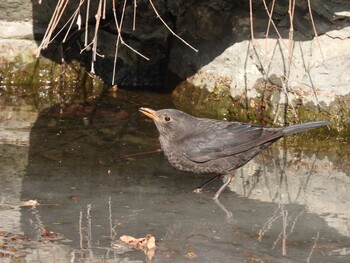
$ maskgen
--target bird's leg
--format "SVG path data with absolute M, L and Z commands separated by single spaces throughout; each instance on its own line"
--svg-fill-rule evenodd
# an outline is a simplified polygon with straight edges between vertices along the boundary
M 232 182 L 235 176 L 234 173 L 232 173 L 228 175 L 226 181 L 224 183 L 216 193 L 213 197 L 214 200 L 216 200 L 222 192 L 228 185 L 228 184 Z
M 202 184 L 193 191 L 196 193 L 200 193 L 204 188 L 205 187 L 212 182 L 217 179 L 221 177 L 223 175 L 217 175 L 214 177 Z

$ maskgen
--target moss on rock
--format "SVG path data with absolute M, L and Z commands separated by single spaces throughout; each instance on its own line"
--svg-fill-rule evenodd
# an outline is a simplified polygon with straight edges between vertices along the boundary
M 0 68 L 0 85 L 4 92 L 16 95 L 24 94 L 31 94 L 34 96 L 27 96 L 32 98 L 35 105 L 42 103 L 46 104 L 65 103 L 69 103 L 75 100 L 80 100 L 92 96 L 97 96 L 102 92 L 103 86 L 102 80 L 92 75 L 76 61 L 73 61 L 68 64 L 64 62 L 60 64 L 43 57 L 35 58 L 34 56 L 23 61 L 22 56 L 18 56 L 8 62 L 3 62 L 4 66 Z
M 203 116 L 211 118 L 222 119 L 245 122 L 257 123 L 269 126 L 287 125 L 304 122 L 320 120 L 327 120 L 331 122 L 331 127 L 311 131 L 300 135 L 299 138 L 306 139 L 312 142 L 314 138 L 322 138 L 326 140 L 330 137 L 344 138 L 350 137 L 350 94 L 343 96 L 338 96 L 330 105 L 320 102 L 316 105 L 315 103 L 303 101 L 302 96 L 295 96 L 291 102 L 287 100 L 284 92 L 279 86 L 268 83 L 261 82 L 256 84 L 254 88 L 255 96 L 250 96 L 247 94 L 242 94 L 241 96 L 231 97 L 230 90 L 230 86 L 224 82 L 215 81 L 213 86 L 208 89 L 201 83 L 197 83 L 188 79 L 177 86 L 172 95 L 175 106 L 180 109 L 197 116 Z

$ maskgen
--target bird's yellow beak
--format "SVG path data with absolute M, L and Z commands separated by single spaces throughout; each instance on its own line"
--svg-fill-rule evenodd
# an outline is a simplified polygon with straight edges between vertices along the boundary
M 160 121 L 159 117 L 157 116 L 156 111 L 153 110 L 149 108 L 143 108 L 143 107 L 139 109 L 139 111 L 152 119 L 156 121 Z

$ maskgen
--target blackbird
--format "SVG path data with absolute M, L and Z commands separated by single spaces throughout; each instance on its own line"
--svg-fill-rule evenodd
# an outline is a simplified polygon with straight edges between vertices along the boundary
M 312 122 L 291 126 L 271 128 L 265 128 L 259 125 L 236 122 L 231 122 L 195 117 L 178 110 L 172 109 L 165 109 L 156 111 L 148 108 L 140 108 L 139 111 L 151 118 L 152 118 L 160 134 L 159 139 L 163 151 L 171 165 L 177 169 L 184 171 L 202 174 L 203 173 L 212 173 L 217 175 L 194 190 L 199 192 L 207 185 L 216 179 L 227 174 L 227 179 L 212 198 L 217 199 L 221 193 L 234 178 L 234 170 L 242 166 L 248 162 L 269 145 L 286 135 L 294 134 L 299 132 L 318 127 L 331 124 L 326 121 L 322 121 Z

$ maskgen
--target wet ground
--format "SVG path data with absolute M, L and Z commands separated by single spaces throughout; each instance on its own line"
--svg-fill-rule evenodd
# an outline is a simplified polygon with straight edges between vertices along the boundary
M 160 108 L 171 105 L 168 96 L 152 94 L 120 91 L 101 100 L 88 100 L 64 107 L 55 105 L 48 107 L 30 106 L 22 101 L 2 100 L 0 119 L 0 178 L 1 182 L 0 203 L 0 262 L 231 262 L 350 262 L 350 182 L 349 157 L 342 154 L 350 145 L 343 144 L 344 150 L 325 150 L 318 147 L 284 147 L 283 142 L 270 148 L 236 173 L 236 179 L 220 197 L 219 202 L 213 202 L 211 198 L 221 184 L 216 182 L 208 186 L 201 195 L 191 191 L 210 177 L 178 172 L 171 167 L 158 150 L 160 146 L 154 124 L 136 111 L 141 106 Z M 157 247 L 153 257 L 120 241 L 120 236 L 125 235 L 144 237 L 149 234 L 155 237 Z M 40 204 L 32 205 L 28 200 L 35 200 Z

